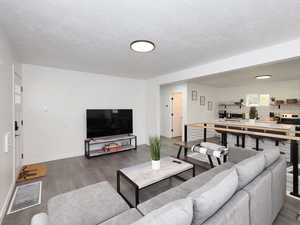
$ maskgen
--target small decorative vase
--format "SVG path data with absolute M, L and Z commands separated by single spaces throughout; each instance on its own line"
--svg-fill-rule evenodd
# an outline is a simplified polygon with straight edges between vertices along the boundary
M 255 119 L 249 119 L 249 123 L 251 124 L 255 124 Z
M 157 170 L 160 169 L 160 160 L 152 160 L 152 168 L 153 170 Z

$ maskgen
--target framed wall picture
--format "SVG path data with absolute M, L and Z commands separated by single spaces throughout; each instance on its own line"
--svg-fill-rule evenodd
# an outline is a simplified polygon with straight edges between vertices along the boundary
M 205 96 L 200 96 L 200 105 L 203 105 L 204 107 L 205 103 Z
M 260 106 L 269 106 L 270 104 L 270 95 L 268 94 L 261 94 L 260 97 L 260 103 L 259 101 Z
M 192 101 L 197 101 L 197 90 L 192 90 Z
M 246 96 L 246 106 L 249 107 L 255 106 L 259 106 L 259 101 L 260 99 L 258 94 L 249 94 L 247 95 Z
M 208 111 L 212 111 L 213 109 L 213 102 L 209 101 L 208 102 Z

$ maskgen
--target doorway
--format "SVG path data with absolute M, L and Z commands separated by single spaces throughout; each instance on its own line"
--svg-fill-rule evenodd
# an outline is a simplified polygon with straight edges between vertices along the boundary
M 14 71 L 13 83 L 14 115 L 13 114 L 14 122 L 14 155 L 15 179 L 15 181 L 18 176 L 20 171 L 23 164 L 23 147 L 22 149 L 23 143 L 23 114 L 22 110 L 23 100 L 23 94 L 22 77 Z
M 182 104 L 183 98 L 183 94 L 181 93 L 173 93 L 171 96 L 171 130 L 172 138 L 178 137 L 182 136 L 182 132 L 183 126 L 182 127 L 183 117 L 183 112 L 182 107 L 183 109 L 183 102 Z

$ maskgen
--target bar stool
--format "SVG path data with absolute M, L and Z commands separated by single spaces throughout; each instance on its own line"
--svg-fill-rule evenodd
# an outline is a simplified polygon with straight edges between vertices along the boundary
M 287 139 L 283 139 L 272 137 L 266 137 L 267 139 L 275 141 L 275 146 L 278 146 L 280 142 L 285 142 L 286 140 Z M 269 130 L 265 130 L 265 133 L 280 135 L 286 135 L 286 132 L 274 131 Z
M 234 146 L 240 147 L 240 139 L 238 138 L 242 137 L 242 134 L 239 133 L 229 132 L 228 133 L 234 136 L 236 136 L 236 145 Z M 228 129 L 242 130 L 242 128 L 240 127 L 228 127 Z
M 260 149 L 259 146 L 259 141 L 264 139 L 262 138 L 264 137 L 257 135 L 251 135 L 250 133 L 249 137 L 254 138 L 256 141 L 256 147 L 254 148 L 253 149 L 257 151 L 261 151 L 264 149 Z M 247 130 L 252 132 L 263 133 L 264 133 L 264 130 L 252 128 L 248 128 Z
M 180 157 L 182 149 L 184 149 L 184 156 L 187 156 L 187 149 L 191 148 L 193 146 L 190 144 L 185 142 L 179 141 L 178 141 L 173 144 L 179 147 L 177 154 L 177 158 L 180 159 Z
M 300 131 L 300 126 L 296 126 L 295 129 L 296 131 Z M 300 137 L 300 134 L 296 134 L 295 136 Z
M 224 146 L 227 146 L 226 140 L 227 139 L 223 137 L 226 137 L 227 133 L 228 132 L 216 130 L 217 132 L 217 133 L 221 134 L 222 138 L 221 140 L 221 144 Z M 226 128 L 226 126 L 222 125 L 214 125 L 214 127 L 219 128 Z
M 195 153 L 189 155 L 188 157 L 196 159 L 201 157 L 198 156 L 201 155 L 201 154 L 207 156 L 211 168 L 214 168 L 215 166 L 213 163 L 212 157 L 216 158 L 218 165 L 222 165 L 221 160 L 223 157 L 223 162 L 226 163 L 227 161 L 228 149 L 224 146 L 218 145 L 214 143 L 207 142 L 203 142 L 200 144 L 192 145 L 191 150 L 191 151 Z

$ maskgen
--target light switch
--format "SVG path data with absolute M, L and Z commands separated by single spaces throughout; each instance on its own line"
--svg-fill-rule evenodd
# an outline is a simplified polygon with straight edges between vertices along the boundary
M 7 132 L 4 136 L 4 151 L 6 154 L 9 150 L 9 148 L 11 144 L 11 132 Z
M 44 112 L 48 112 L 48 107 L 46 106 L 44 106 L 43 109 Z

